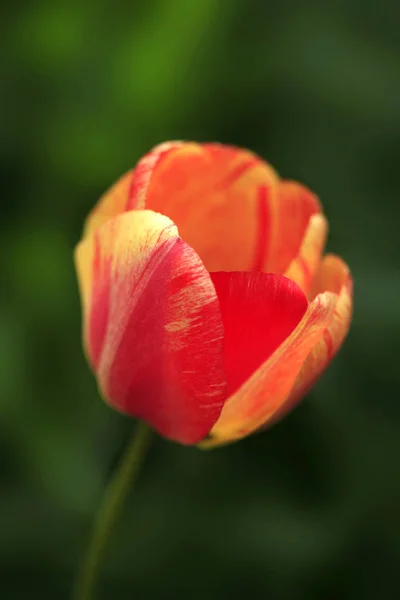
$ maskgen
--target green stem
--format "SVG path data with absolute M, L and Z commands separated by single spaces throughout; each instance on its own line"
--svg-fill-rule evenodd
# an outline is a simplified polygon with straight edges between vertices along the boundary
M 77 579 L 73 596 L 74 600 L 92 600 L 94 596 L 94 589 L 105 553 L 108 540 L 130 488 L 137 478 L 142 463 L 150 442 L 151 430 L 145 423 L 139 422 L 132 438 L 126 449 L 119 466 L 113 475 L 107 487 L 101 504 L 96 517 L 90 542 Z

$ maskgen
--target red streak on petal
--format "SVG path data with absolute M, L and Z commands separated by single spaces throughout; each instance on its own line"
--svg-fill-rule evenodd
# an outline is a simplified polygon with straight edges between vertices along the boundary
M 250 159 L 240 164 L 224 177 L 224 179 L 215 185 L 215 190 L 222 191 L 227 189 L 231 186 L 247 171 L 251 168 L 257 165 L 257 161 L 253 158 Z
M 331 360 L 332 356 L 333 358 L 334 350 L 333 343 L 331 335 L 329 330 L 325 329 L 323 336 L 327 349 L 327 360 Z
M 220 305 L 225 334 L 225 366 L 228 386 L 227 390 L 228 396 L 236 391 L 271 355 L 285 339 L 289 336 L 307 311 L 308 303 L 303 291 L 293 282 L 283 276 L 258 272 L 216 272 L 210 274 L 216 290 Z
M 270 230 L 270 219 L 268 198 L 270 189 L 265 186 L 260 186 L 258 189 L 258 238 L 256 242 L 255 256 L 253 266 L 253 270 L 260 271 L 265 263 L 267 246 L 269 230 Z
M 146 208 L 146 199 L 145 197 L 151 182 L 155 169 L 160 166 L 162 161 L 170 152 L 176 150 L 173 145 L 166 144 L 161 146 L 159 150 L 151 152 L 143 157 L 139 162 L 133 172 L 130 184 L 126 206 L 125 210 L 142 209 Z

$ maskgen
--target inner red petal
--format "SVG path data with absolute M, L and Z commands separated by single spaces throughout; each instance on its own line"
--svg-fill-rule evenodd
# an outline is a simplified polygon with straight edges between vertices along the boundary
M 257 272 L 215 272 L 210 274 L 216 290 L 220 305 L 225 334 L 225 364 L 227 379 L 227 390 L 228 396 L 236 391 L 271 355 L 296 327 L 306 312 L 308 305 L 306 297 L 298 285 L 284 276 Z

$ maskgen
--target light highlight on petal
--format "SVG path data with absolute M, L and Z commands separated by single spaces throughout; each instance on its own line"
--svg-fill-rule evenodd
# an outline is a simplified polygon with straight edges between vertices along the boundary
M 311 217 L 299 250 L 298 254 L 291 262 L 285 273 L 285 276 L 296 282 L 308 297 L 321 263 L 322 252 L 325 246 L 328 229 L 328 222 L 322 214 L 316 214 Z
M 129 171 L 120 177 L 114 185 L 105 192 L 89 214 L 85 222 L 83 236 L 84 237 L 93 232 L 110 219 L 125 211 L 132 180 L 132 171 Z

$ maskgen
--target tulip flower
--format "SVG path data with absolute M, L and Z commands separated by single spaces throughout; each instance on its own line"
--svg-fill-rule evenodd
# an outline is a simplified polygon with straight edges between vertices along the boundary
M 338 255 L 323 255 L 328 225 L 317 196 L 297 182 L 281 180 L 272 167 L 249 151 L 223 145 L 173 142 L 157 146 L 107 192 L 89 215 L 75 257 L 83 308 L 84 346 L 103 398 L 115 409 L 148 422 L 159 434 L 183 444 L 198 444 L 210 447 L 231 442 L 272 424 L 298 403 L 337 353 L 349 329 L 352 306 L 352 283 L 348 267 Z

